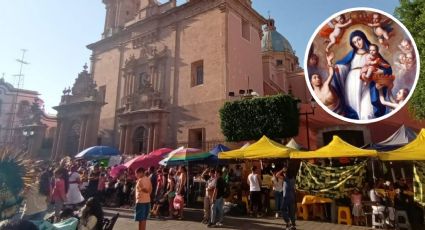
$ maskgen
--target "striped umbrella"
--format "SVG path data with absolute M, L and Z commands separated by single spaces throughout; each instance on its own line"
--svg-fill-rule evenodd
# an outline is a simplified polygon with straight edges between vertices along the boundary
M 169 166 L 170 165 L 182 165 L 192 161 L 198 161 L 210 157 L 212 154 L 208 152 L 203 152 L 202 153 L 200 149 L 192 148 L 187 148 L 181 147 L 171 152 L 168 157 L 161 161 L 160 164 Z

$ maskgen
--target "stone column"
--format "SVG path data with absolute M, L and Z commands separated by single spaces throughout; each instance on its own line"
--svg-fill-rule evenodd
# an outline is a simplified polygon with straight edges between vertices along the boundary
M 81 121 L 80 132 L 80 136 L 79 143 L 78 152 L 81 152 L 84 148 L 85 139 L 86 135 L 87 118 L 86 116 L 82 116 Z
M 128 126 L 127 125 L 125 135 L 125 139 L 124 154 L 129 154 L 133 151 L 130 148 L 132 147 L 131 142 L 132 137 L 131 132 L 131 128 L 132 127 Z
M 62 121 L 59 128 L 58 136 L 58 140 L 57 147 L 55 155 L 55 160 L 58 160 L 61 156 L 63 153 L 63 143 L 62 143 L 64 138 L 65 130 L 64 131 L 65 127 L 64 121 Z
M 124 77 L 124 90 L 123 97 L 126 97 L 128 95 L 128 91 L 127 87 L 128 83 L 128 74 L 125 74 Z
M 148 133 L 148 138 L 146 138 L 146 153 L 150 153 L 152 150 L 152 125 L 150 124 L 146 124 Z
M 59 119 L 57 122 L 57 124 L 54 137 L 52 150 L 51 155 L 51 159 L 54 160 L 56 156 L 57 152 L 57 149 L 59 137 L 61 122 Z
M 135 76 L 136 75 L 132 74 L 130 76 L 130 86 L 129 84 L 130 93 L 129 93 L 131 96 L 134 92 L 135 86 Z
M 124 153 L 125 151 L 126 140 L 126 136 L 127 126 L 123 125 L 120 128 L 120 138 L 119 149 L 121 153 Z
M 93 145 L 95 145 L 95 141 L 91 140 L 93 139 L 92 135 L 94 131 L 97 131 L 97 129 L 93 129 L 92 124 L 93 126 L 93 117 L 89 116 L 88 115 L 85 119 L 86 126 L 85 127 L 83 143 L 83 149 L 90 147 Z M 95 140 L 97 137 L 96 135 Z M 80 137 L 81 139 L 81 136 Z
M 157 89 L 155 87 L 156 83 L 155 76 L 155 68 L 153 64 L 150 64 L 149 67 L 150 71 L 149 69 L 150 75 L 150 79 L 149 79 L 153 89 Z
M 157 126 L 158 126 L 155 122 L 152 126 L 153 131 L 152 132 L 153 137 L 151 138 L 153 139 L 152 142 L 152 151 L 156 149 L 158 149 L 158 130 Z

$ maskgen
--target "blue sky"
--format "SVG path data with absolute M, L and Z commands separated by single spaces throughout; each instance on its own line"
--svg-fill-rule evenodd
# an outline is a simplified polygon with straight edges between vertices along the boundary
M 24 88 L 38 91 L 45 102 L 48 112 L 55 112 L 51 107 L 59 103 L 63 88 L 72 85 L 85 62 L 89 62 L 91 53 L 85 46 L 100 39 L 104 24 L 105 8 L 101 0 L 16 0 L 10 1 L 0 0 L 0 27 L 3 31 L 0 35 L 0 77 L 3 72 L 7 81 L 11 83 L 15 82 L 13 75 L 19 73 L 19 66 L 15 59 L 20 58 L 22 48 L 27 49 L 26 58 L 30 65 L 25 66 L 23 71 L 25 75 Z M 277 30 L 289 40 L 300 59 L 300 63 L 303 63 L 305 48 L 316 27 L 333 14 L 341 10 L 353 7 L 370 7 L 377 8 L 392 14 L 399 0 L 295 0 L 253 0 L 253 7 L 263 16 L 268 17 L 268 10 L 276 22 Z M 186 0 L 180 0 L 177 4 L 182 4 Z

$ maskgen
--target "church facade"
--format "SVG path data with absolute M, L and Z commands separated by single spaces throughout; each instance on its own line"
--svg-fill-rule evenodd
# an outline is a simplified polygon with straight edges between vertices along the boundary
M 162 4 L 155 1 L 145 0 L 104 0 L 106 11 L 105 25 L 101 40 L 87 46 L 92 51 L 91 70 L 85 74 L 92 79 L 96 89 L 98 107 L 77 109 L 77 104 L 67 102 L 64 97 L 74 98 L 74 89 L 64 93 L 63 99 L 58 108 L 58 130 L 53 152 L 54 156 L 70 155 L 92 145 L 107 145 L 117 147 L 123 154 L 133 154 L 146 153 L 158 148 L 165 147 L 189 146 L 206 150 L 218 143 L 225 142 L 220 127 L 219 110 L 224 102 L 253 94 L 266 95 L 291 92 L 291 82 L 296 88 L 304 80 L 298 59 L 288 41 L 276 31 L 273 19 L 266 19 L 253 9 L 251 0 L 215 0 L 207 1 L 191 0 L 179 6 L 172 0 Z M 87 122 L 83 119 L 87 114 L 96 115 Z M 76 133 L 72 138 L 66 137 L 66 133 Z M 300 98 L 304 101 L 306 96 L 300 93 Z
M 105 28 L 103 39 L 88 46 L 93 52 L 91 73 L 100 90 L 105 96 L 105 104 L 102 108 L 99 121 L 99 139 L 102 144 L 117 146 L 124 154 L 143 153 L 165 146 L 186 145 L 199 148 L 206 148 L 205 143 L 220 142 L 224 140 L 220 130 L 218 110 L 229 97 L 227 93 L 241 89 L 254 91 L 262 95 L 263 91 L 261 48 L 262 26 L 266 20 L 253 9 L 250 1 L 244 0 L 232 1 L 224 0 L 202 1 L 190 1 L 177 7 L 175 0 L 162 4 L 154 1 L 111 0 L 104 1 L 107 10 Z

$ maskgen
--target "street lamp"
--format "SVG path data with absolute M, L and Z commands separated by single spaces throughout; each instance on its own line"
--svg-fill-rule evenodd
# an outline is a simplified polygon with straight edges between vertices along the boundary
M 308 116 L 310 115 L 314 115 L 314 113 L 316 106 L 316 102 L 313 97 L 312 99 L 311 97 L 310 101 L 311 111 L 307 111 L 302 113 L 300 112 L 299 114 L 300 116 L 303 115 L 305 116 L 306 124 L 307 142 L 307 147 L 309 151 L 310 149 L 310 144 L 309 127 L 309 120 Z M 299 100 L 297 105 L 298 109 L 299 111 L 301 108 L 301 104 Z
M 34 130 L 30 129 L 24 129 L 22 133 L 23 135 L 26 139 L 26 149 L 29 153 L 31 152 L 30 145 L 30 140 L 35 134 Z

